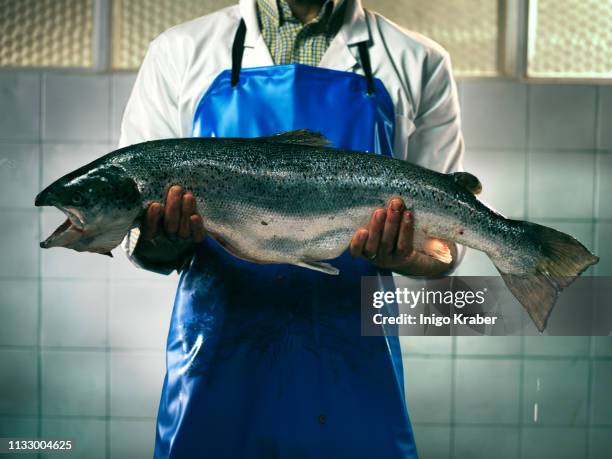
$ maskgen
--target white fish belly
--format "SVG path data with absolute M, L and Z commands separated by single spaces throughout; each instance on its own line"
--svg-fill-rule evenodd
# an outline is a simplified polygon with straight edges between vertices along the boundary
M 311 216 L 295 215 L 284 215 L 261 209 L 256 209 L 246 214 L 242 208 L 226 214 L 235 216 L 224 221 L 212 219 L 205 221 L 206 230 L 235 255 L 248 260 L 263 263 L 290 263 L 294 264 L 305 261 L 317 261 L 338 257 L 346 250 L 355 231 L 359 228 L 367 225 L 373 210 L 371 206 L 347 209 L 341 214 L 329 213 Z

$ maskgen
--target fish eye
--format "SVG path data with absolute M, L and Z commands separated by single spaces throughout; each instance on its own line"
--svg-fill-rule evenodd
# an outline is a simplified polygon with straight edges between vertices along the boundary
M 82 196 L 79 194 L 75 194 L 72 198 L 72 202 L 75 204 L 80 204 L 83 200 Z

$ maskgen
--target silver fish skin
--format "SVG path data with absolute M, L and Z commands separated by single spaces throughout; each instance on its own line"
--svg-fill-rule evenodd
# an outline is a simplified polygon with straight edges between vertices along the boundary
M 481 189 L 478 179 L 467 173 L 442 174 L 402 161 L 373 154 L 328 148 L 324 138 L 308 131 L 297 131 L 264 138 L 194 138 L 157 140 L 134 145 L 115 151 L 59 179 L 39 194 L 35 204 L 56 206 L 67 214 L 67 221 L 40 246 L 45 247 L 62 246 L 81 251 L 108 253 L 119 244 L 129 229 L 136 225 L 150 202 L 163 201 L 169 187 L 177 183 L 196 197 L 199 212 L 204 216 L 205 229 L 232 253 L 245 259 L 262 263 L 289 263 L 334 274 L 338 270 L 322 260 L 331 260 L 346 250 L 355 231 L 367 224 L 373 210 L 384 205 L 393 197 L 401 197 L 414 215 L 415 249 L 440 259 L 449 257 L 444 245 L 429 244 L 430 237 L 456 242 L 487 253 L 512 292 L 528 311 L 538 328 L 543 330 L 558 293 L 598 259 L 572 237 L 541 225 L 508 219 L 484 205 L 473 195 Z

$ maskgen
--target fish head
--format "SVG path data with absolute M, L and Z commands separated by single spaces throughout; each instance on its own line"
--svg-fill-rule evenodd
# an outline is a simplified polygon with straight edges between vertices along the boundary
M 35 206 L 53 206 L 62 211 L 67 218 L 48 238 L 40 243 L 41 248 L 62 247 L 68 248 L 81 252 L 91 252 L 110 255 L 110 251 L 119 245 L 127 233 L 134 225 L 144 210 L 140 192 L 136 183 L 121 167 L 109 164 L 92 167 L 85 166 L 57 180 L 38 194 L 35 201 Z

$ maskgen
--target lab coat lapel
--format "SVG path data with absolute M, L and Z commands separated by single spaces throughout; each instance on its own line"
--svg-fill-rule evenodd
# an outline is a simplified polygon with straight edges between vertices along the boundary
M 348 71 L 353 70 L 358 61 L 355 56 L 357 52 L 356 45 L 361 42 L 370 41 L 370 34 L 364 10 L 360 0 L 343 0 L 347 3 L 343 25 L 330 44 L 319 65 L 323 67 L 344 71 Z
M 266 66 L 274 65 L 271 55 L 261 33 L 257 16 L 256 7 L 256 0 L 240 0 L 239 8 L 241 15 L 245 22 L 246 26 L 245 46 L 242 64 L 243 68 Z

